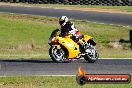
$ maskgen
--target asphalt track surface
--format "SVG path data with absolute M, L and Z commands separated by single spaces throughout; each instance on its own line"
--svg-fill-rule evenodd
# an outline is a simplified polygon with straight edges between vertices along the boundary
M 0 74 L 1 76 L 20 75 L 37 75 L 35 76 L 44 75 L 76 75 L 79 67 L 80 66 L 84 68 L 88 74 L 92 74 L 90 73 L 97 74 L 132 74 L 132 59 L 100 59 L 94 63 L 88 63 L 84 60 L 79 60 L 73 61 L 69 63 L 54 63 L 52 60 L 48 59 L 43 59 L 39 60 L 0 60 Z
M 132 14 L 128 14 L 114 13 L 103 12 L 87 11 L 72 10 L 56 9 L 48 8 L 32 7 L 15 6 L 6 5 L 0 5 L 0 12 L 14 13 L 25 14 L 39 15 L 44 16 L 59 17 L 63 15 L 65 15 L 69 17 L 70 18 L 74 19 L 85 20 L 95 22 L 101 23 L 116 24 L 126 26 L 132 26 Z

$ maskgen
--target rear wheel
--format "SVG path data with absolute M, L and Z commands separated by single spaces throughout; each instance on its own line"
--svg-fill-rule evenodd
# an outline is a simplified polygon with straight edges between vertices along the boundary
M 92 63 L 93 63 L 98 60 L 99 56 L 99 55 L 96 49 L 91 45 L 89 45 L 86 49 L 86 53 L 88 53 L 84 55 L 84 58 L 87 62 Z
M 64 50 L 62 48 L 58 49 L 57 48 L 56 46 L 51 46 L 51 48 L 49 50 L 49 54 L 51 58 L 54 62 L 61 63 L 65 62 L 66 58 L 66 54 Z

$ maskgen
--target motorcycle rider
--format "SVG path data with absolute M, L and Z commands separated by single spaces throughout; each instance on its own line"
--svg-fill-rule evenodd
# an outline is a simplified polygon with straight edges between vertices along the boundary
M 67 16 L 61 16 L 59 19 L 59 23 L 61 27 L 61 34 L 59 35 L 64 36 L 68 34 L 72 34 L 72 38 L 78 45 L 79 43 L 79 45 L 83 52 L 85 52 L 85 50 L 83 46 L 83 45 L 79 40 L 82 36 L 78 30 L 76 28 L 74 24 L 70 21 L 69 20 Z

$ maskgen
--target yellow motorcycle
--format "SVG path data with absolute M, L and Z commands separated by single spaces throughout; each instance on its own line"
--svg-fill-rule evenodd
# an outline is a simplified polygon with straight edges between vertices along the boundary
M 67 61 L 75 60 L 76 59 L 81 59 L 79 58 L 84 57 L 85 60 L 90 63 L 93 63 L 98 59 L 99 55 L 96 49 L 95 48 L 96 43 L 92 40 L 92 37 L 87 35 L 83 35 L 81 39 L 80 40 L 83 45 L 83 47 L 85 50 L 85 52 L 83 52 L 79 45 L 80 44 L 77 44 L 74 40 L 73 42 L 72 35 L 68 34 L 67 34 L 64 36 L 59 35 L 59 31 L 60 31 L 59 29 L 55 29 L 51 34 L 51 35 L 48 41 L 48 44 L 51 46 L 49 50 L 49 54 L 51 58 L 54 62 L 61 63 Z

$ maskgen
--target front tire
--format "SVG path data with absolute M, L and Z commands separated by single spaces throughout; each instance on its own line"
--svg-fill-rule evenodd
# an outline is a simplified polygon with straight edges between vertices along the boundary
M 96 49 L 92 46 L 89 46 L 89 49 L 88 47 L 86 51 L 88 51 L 85 53 L 88 53 L 84 55 L 84 58 L 87 62 L 92 63 L 93 63 L 98 60 L 99 56 L 99 54 Z
M 58 49 L 57 48 L 56 46 L 51 46 L 51 48 L 49 50 L 49 54 L 52 60 L 57 63 L 61 63 L 65 62 L 66 57 L 66 53 L 65 52 L 62 48 Z

